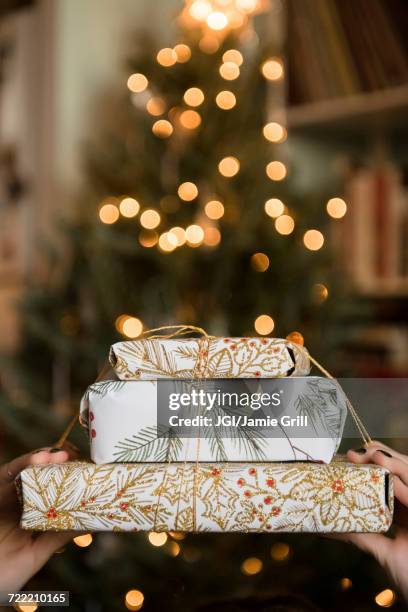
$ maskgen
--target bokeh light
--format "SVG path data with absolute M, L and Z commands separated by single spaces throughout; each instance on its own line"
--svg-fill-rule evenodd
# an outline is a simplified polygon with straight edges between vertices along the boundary
M 223 217 L 225 211 L 224 206 L 220 201 L 216 200 L 211 200 L 205 205 L 204 210 L 207 217 L 213 220 L 217 220 Z
M 192 224 L 186 228 L 186 235 L 187 243 L 191 246 L 196 246 L 200 245 L 203 241 L 204 237 L 204 231 L 202 227 L 196 224 Z
M 282 78 L 284 74 L 284 69 L 282 60 L 279 58 L 270 58 L 262 64 L 261 69 L 263 75 L 266 79 L 274 81 Z
M 239 77 L 240 73 L 240 70 L 238 65 L 233 62 L 225 62 L 220 66 L 219 71 L 219 72 L 223 79 L 228 80 L 234 80 Z
M 228 24 L 228 19 L 224 12 L 217 11 L 212 11 L 208 16 L 206 20 L 208 27 L 216 31 L 220 31 L 226 28 Z
M 270 334 L 273 330 L 275 326 L 274 320 L 269 315 L 263 314 L 255 319 L 254 323 L 254 327 L 257 333 L 261 335 L 265 335 Z
M 229 110 L 233 108 L 236 104 L 236 97 L 233 92 L 227 90 L 223 90 L 217 94 L 216 98 L 216 102 L 217 106 L 223 110 Z
M 303 241 L 306 248 L 310 250 L 315 251 L 319 250 L 323 246 L 324 242 L 324 236 L 319 230 L 311 229 L 306 231 L 303 237 Z
M 383 607 L 390 607 L 394 604 L 396 597 L 394 591 L 390 589 L 386 589 L 378 593 L 375 597 L 375 602 L 378 606 Z
M 135 589 L 131 589 L 126 593 L 125 598 L 125 605 L 127 609 L 132 611 L 136 611 L 141 609 L 144 601 L 144 597 L 143 593 L 139 590 Z
M 93 540 L 92 534 L 88 533 L 89 534 L 84 534 L 73 538 L 73 542 L 79 547 L 85 548 L 86 547 L 90 546 Z
M 321 303 L 323 302 L 328 298 L 329 294 L 328 288 L 323 284 L 321 283 L 317 283 L 313 285 L 312 290 L 312 294 L 313 300 L 317 303 Z
M 269 268 L 270 262 L 269 258 L 266 254 L 261 252 L 257 252 L 251 256 L 251 264 L 252 268 L 258 272 L 264 272 Z
M 271 142 L 278 143 L 284 142 L 287 137 L 287 132 L 284 126 L 276 122 L 270 122 L 264 126 L 263 130 L 263 134 L 266 139 Z
M 157 61 L 161 66 L 165 67 L 169 67 L 174 65 L 177 61 L 177 54 L 174 49 L 170 48 L 163 48 L 158 52 L 156 57 Z
M 278 217 L 284 213 L 285 207 L 283 203 L 280 199 L 274 198 L 269 198 L 265 203 L 264 208 L 267 215 L 273 218 Z
M 201 118 L 200 114 L 196 111 L 192 110 L 186 110 L 180 113 L 179 120 L 182 126 L 187 129 L 196 129 L 201 123 Z
M 115 204 L 107 203 L 102 205 L 99 211 L 99 217 L 101 221 L 105 224 L 112 224 L 116 222 L 119 218 L 120 213 L 118 208 Z
M 177 58 L 178 63 L 186 63 L 191 57 L 191 50 L 189 46 L 185 44 L 181 43 L 175 45 L 174 49 L 173 49 L 176 54 Z
M 152 129 L 153 134 L 158 137 L 163 138 L 168 138 L 173 132 L 173 127 L 171 123 L 167 120 L 163 119 L 160 119 L 153 124 Z
M 294 229 L 295 225 L 294 219 L 289 215 L 285 214 L 278 217 L 275 221 L 275 228 L 278 233 L 282 235 L 288 235 L 292 233 Z
M 139 242 L 143 247 L 147 248 L 151 248 L 155 246 L 157 244 L 158 240 L 158 234 L 154 231 L 145 230 L 141 231 L 138 237 Z
M 176 249 L 178 245 L 178 241 L 176 235 L 170 232 L 165 232 L 159 236 L 158 245 L 160 250 L 166 253 L 170 253 Z
M 138 213 L 140 209 L 140 204 L 134 198 L 128 197 L 124 197 L 121 201 L 119 205 L 119 210 L 123 217 L 130 218 L 135 217 Z
M 185 103 L 191 106 L 196 107 L 202 104 L 204 100 L 204 95 L 203 91 L 199 88 L 195 87 L 191 87 L 185 91 L 183 98 Z
M 198 189 L 195 183 L 187 181 L 179 185 L 178 190 L 178 194 L 180 198 L 185 201 L 191 201 L 195 199 L 198 195 Z
M 288 544 L 284 542 L 277 542 L 272 545 L 270 553 L 272 558 L 275 562 L 281 562 L 285 561 L 289 558 L 290 554 L 290 548 Z
M 267 164 L 266 169 L 266 173 L 268 177 L 272 180 L 276 181 L 280 181 L 284 179 L 287 174 L 287 170 L 285 164 L 279 161 L 272 161 Z
M 168 537 L 167 533 L 163 532 L 150 532 L 148 535 L 149 542 L 154 546 L 158 547 L 163 546 L 166 542 L 168 538 Z
M 139 73 L 135 73 L 130 75 L 127 81 L 127 85 L 128 89 L 134 93 L 139 93 L 145 91 L 148 86 L 148 80 L 145 75 Z
M 122 325 L 122 329 L 121 333 L 131 339 L 138 337 L 143 331 L 143 326 L 142 322 L 138 318 L 130 316 L 125 316 Z
M 332 218 L 339 219 L 345 216 L 347 209 L 347 205 L 345 201 L 340 198 L 336 197 L 332 198 L 328 201 L 326 206 L 327 212 Z
M 150 114 L 154 116 L 158 116 L 164 113 L 166 108 L 166 107 L 165 103 L 163 99 L 159 97 L 152 97 L 147 101 L 146 105 L 146 109 L 149 113 Z
M 213 247 L 217 246 L 221 241 L 221 234 L 218 228 L 210 226 L 205 228 L 204 233 L 204 243 L 206 246 Z
M 231 156 L 227 156 L 220 161 L 218 165 L 219 172 L 225 177 L 229 178 L 235 176 L 239 172 L 240 166 L 239 160 L 235 157 Z
M 161 218 L 160 214 L 157 210 L 153 209 L 147 209 L 143 211 L 140 217 L 140 224 L 146 229 L 155 229 L 161 223 Z
M 241 572 L 246 575 L 254 575 L 260 573 L 262 569 L 263 565 L 262 561 L 258 558 L 254 557 L 251 557 L 246 559 L 241 565 Z
M 235 63 L 237 66 L 241 66 L 243 62 L 243 57 L 241 53 L 237 50 L 235 49 L 230 49 L 226 51 L 225 51 L 222 57 L 222 59 L 224 63 L 229 62 Z

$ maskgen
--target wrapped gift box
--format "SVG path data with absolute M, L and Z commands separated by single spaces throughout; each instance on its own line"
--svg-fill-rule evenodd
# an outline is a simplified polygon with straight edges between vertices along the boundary
M 346 397 L 337 383 L 323 377 L 299 377 L 262 381 L 226 380 L 204 381 L 201 386 L 196 380 L 191 384 L 186 381 L 100 381 L 90 386 L 81 402 L 81 422 L 89 431 L 91 457 L 97 464 L 114 462 L 209 461 L 272 461 L 305 460 L 330 462 L 340 443 L 347 410 Z M 271 391 L 266 397 L 278 396 L 279 406 L 259 409 L 220 406 L 216 404 L 209 410 L 201 410 L 201 416 L 206 418 L 205 426 L 181 429 L 170 426 L 179 422 L 179 412 L 169 410 L 168 398 L 173 390 L 191 389 L 194 385 L 214 394 L 224 389 L 239 397 L 259 398 L 260 394 L 253 391 Z M 195 417 L 200 409 L 181 408 L 187 416 Z M 163 386 L 170 389 L 163 400 Z M 236 425 L 238 415 L 242 424 Z M 292 426 L 293 421 L 301 425 Z M 161 407 L 158 412 L 158 401 Z M 258 424 L 267 423 L 264 427 Z
M 311 369 L 307 354 L 295 344 L 282 339 L 270 338 L 227 338 L 201 337 L 201 338 L 167 339 L 143 339 L 116 343 L 111 347 L 109 360 L 119 379 L 130 380 L 168 378 L 251 378 L 263 377 L 267 378 L 294 375 L 307 375 Z
M 335 461 L 328 465 L 309 463 L 275 464 L 271 463 L 237 464 L 232 463 L 140 464 L 113 464 L 99 465 L 78 462 L 28 467 L 20 474 L 19 483 L 23 506 L 21 528 L 32 530 L 142 531 L 257 532 L 386 532 L 390 525 L 393 511 L 393 493 L 391 476 L 384 468 L 374 465 L 358 465 Z

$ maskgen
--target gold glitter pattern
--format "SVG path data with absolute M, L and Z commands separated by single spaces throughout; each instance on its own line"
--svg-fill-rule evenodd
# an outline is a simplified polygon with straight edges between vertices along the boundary
M 116 343 L 111 347 L 109 359 L 112 366 L 119 378 L 129 380 L 167 378 L 250 378 L 287 376 L 290 372 L 294 375 L 308 375 L 310 368 L 309 361 L 304 352 L 299 351 L 296 345 L 281 339 L 271 338 L 226 338 L 204 337 L 202 338 L 174 339 L 142 339 Z M 294 356 L 293 361 L 289 348 Z
M 328 465 L 313 463 L 271 463 L 139 464 L 115 464 L 95 465 L 91 463 L 75 462 L 57 465 L 31 466 L 21 473 L 19 485 L 22 491 L 23 511 L 21 524 L 24 529 L 44 530 L 149 531 L 187 531 L 240 532 L 385 532 L 391 524 L 393 508 L 392 478 L 383 467 L 372 465 L 356 465 L 337 460 Z

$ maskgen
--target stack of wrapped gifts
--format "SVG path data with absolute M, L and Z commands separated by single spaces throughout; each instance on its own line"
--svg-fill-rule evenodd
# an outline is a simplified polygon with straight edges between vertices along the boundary
M 392 479 L 384 468 L 374 465 L 354 465 L 334 456 L 340 443 L 347 410 L 347 400 L 336 380 L 309 375 L 310 365 L 307 350 L 290 341 L 276 338 L 145 338 L 112 345 L 109 357 L 111 369 L 103 379 L 91 385 L 82 399 L 80 420 L 88 432 L 92 461 L 30 467 L 22 472 L 19 483 L 23 505 L 22 527 L 30 530 L 277 532 L 384 532 L 390 527 L 393 509 Z

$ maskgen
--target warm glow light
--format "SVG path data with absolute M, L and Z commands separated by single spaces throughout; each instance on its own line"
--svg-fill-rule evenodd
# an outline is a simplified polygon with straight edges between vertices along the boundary
M 213 247 L 217 246 L 220 243 L 221 239 L 221 234 L 218 228 L 209 226 L 209 227 L 205 228 L 204 233 L 204 243 L 206 246 Z
M 251 257 L 251 267 L 258 272 L 264 272 L 269 268 L 270 262 L 269 258 L 266 254 L 259 252 L 254 254 Z
M 119 207 L 120 212 L 123 216 L 127 218 L 131 218 L 137 215 L 140 209 L 140 205 L 134 198 L 126 197 L 121 200 Z
M 92 535 L 90 534 L 84 534 L 73 538 L 73 542 L 79 547 L 88 547 L 92 543 L 93 539 Z
M 180 545 L 176 542 L 172 541 L 169 541 L 167 547 L 168 552 L 171 556 L 175 557 L 178 556 L 181 550 L 181 549 Z
M 303 237 L 303 241 L 306 248 L 313 251 L 317 251 L 323 246 L 324 242 L 324 238 L 323 234 L 319 231 L 314 229 L 311 229 L 306 231 Z
M 338 219 L 343 218 L 347 211 L 347 205 L 345 201 L 340 198 L 336 197 L 329 200 L 326 205 L 327 213 L 333 218 Z
M 184 110 L 180 115 L 179 119 L 182 126 L 187 129 L 196 129 L 201 123 L 201 118 L 200 114 L 196 111 L 192 110 Z
M 127 85 L 130 91 L 134 93 L 139 93 L 143 91 L 147 88 L 148 84 L 148 80 L 145 75 L 139 73 L 135 73 L 130 75 L 127 81 Z
M 206 34 L 199 40 L 199 47 L 202 52 L 209 54 L 215 53 L 219 49 L 220 43 L 218 39 L 215 35 L 211 34 Z
M 119 218 L 119 211 L 116 205 L 110 204 L 104 204 L 99 211 L 99 217 L 101 221 L 105 224 L 112 224 L 116 222 Z
M 168 537 L 167 533 L 163 532 L 151 532 L 147 535 L 149 540 L 152 545 L 158 547 L 163 546 L 166 542 L 168 538 Z
M 202 243 L 204 238 L 204 231 L 202 227 L 198 225 L 194 224 L 187 227 L 186 232 L 186 238 L 189 245 L 198 245 Z
M 247 12 L 252 12 L 256 9 L 258 2 L 258 0 L 236 0 L 236 5 L 241 9 Z
M 255 557 L 250 557 L 245 560 L 241 565 L 241 572 L 246 575 L 253 575 L 257 574 L 262 570 L 263 564 L 261 560 Z
M 157 54 L 156 59 L 159 64 L 165 67 L 169 67 L 174 65 L 177 61 L 177 54 L 174 49 L 170 48 L 162 48 Z
M 288 235 L 292 233 L 294 229 L 295 225 L 294 219 L 289 215 L 280 215 L 275 221 L 275 228 L 278 233 L 284 235 Z
M 243 57 L 241 53 L 238 50 L 234 49 L 230 49 L 225 52 L 222 57 L 223 62 L 230 62 L 234 63 L 238 66 L 241 66 L 243 62 Z
M 158 116 L 164 113 L 165 111 L 165 104 L 163 99 L 159 97 L 152 97 L 147 101 L 146 105 L 146 109 L 149 113 L 150 114 L 154 116 Z
M 176 227 L 171 228 L 168 233 L 174 235 L 174 236 L 176 240 L 176 246 L 181 246 L 186 243 L 186 239 L 185 230 L 181 227 L 176 226 Z
M 194 182 L 185 182 L 180 184 L 178 188 L 178 194 L 180 198 L 185 201 L 192 201 L 197 197 L 198 193 L 198 189 Z
M 143 330 L 143 325 L 139 318 L 129 316 L 123 321 L 122 326 L 122 333 L 129 338 L 136 338 L 141 334 Z
M 208 26 L 212 29 L 218 31 L 223 30 L 228 24 L 228 19 L 224 12 L 217 11 L 212 11 L 208 16 L 206 20 Z
M 196 107 L 202 104 L 204 100 L 204 94 L 202 90 L 196 87 L 192 87 L 187 89 L 183 97 L 185 103 L 191 106 Z
M 265 335 L 270 334 L 273 330 L 275 326 L 274 320 L 268 315 L 264 314 L 257 317 L 254 323 L 254 327 L 257 333 L 261 335 Z
M 224 110 L 229 110 L 236 105 L 236 97 L 232 91 L 225 90 L 218 93 L 216 97 L 216 103 L 218 107 Z
M 262 73 L 266 79 L 271 80 L 278 80 L 282 78 L 284 73 L 283 62 L 278 58 L 271 58 L 262 63 L 261 69 Z
M 317 283 L 313 285 L 312 290 L 312 295 L 314 299 L 315 302 L 320 303 L 324 302 L 328 297 L 329 293 L 328 289 L 325 285 L 320 283 Z
M 166 138 L 170 136 L 173 132 L 173 126 L 168 120 L 160 119 L 153 124 L 152 129 L 153 134 L 158 137 L 162 138 Z
M 391 607 L 395 601 L 395 593 L 390 589 L 386 589 L 378 593 L 375 597 L 375 602 L 378 606 L 383 607 Z
M 38 604 L 33 603 L 31 604 L 16 604 L 14 609 L 18 611 L 19 612 L 35 612 L 38 608 Z
M 128 610 L 135 611 L 140 610 L 143 604 L 144 600 L 144 596 L 141 591 L 136 589 L 132 589 L 127 592 L 125 596 L 125 605 Z
M 174 53 L 175 51 L 177 57 L 177 61 L 180 63 L 184 63 L 188 61 L 191 57 L 191 50 L 189 46 L 185 44 L 177 44 L 174 48 Z
M 280 181 L 284 179 L 287 175 L 287 171 L 286 167 L 282 162 L 278 161 L 272 161 L 267 164 L 266 169 L 266 173 L 268 177 L 272 180 L 276 181 Z
M 240 73 L 240 70 L 238 65 L 234 63 L 229 61 L 224 63 L 220 66 L 219 71 L 220 75 L 226 80 L 233 80 L 239 77 Z
M 278 217 L 284 213 L 285 207 L 282 201 L 276 198 L 271 198 L 266 201 L 264 207 L 266 214 L 271 217 L 274 218 Z
M 284 142 L 287 137 L 287 132 L 285 128 L 280 124 L 276 122 L 270 122 L 264 126 L 263 130 L 263 134 L 266 139 L 271 142 L 278 143 Z
M 161 218 L 159 212 L 153 209 L 147 209 L 140 215 L 140 222 L 142 226 L 146 229 L 154 229 L 160 224 Z
M 159 248 L 164 252 L 172 252 L 178 246 L 178 242 L 177 238 L 175 234 L 170 232 L 165 232 L 160 235 L 158 243 Z
M 144 247 L 147 248 L 151 248 L 157 244 L 158 240 L 158 236 L 157 232 L 153 231 L 143 230 L 145 231 L 140 232 L 138 239 L 139 239 L 139 243 Z
M 352 582 L 349 578 L 345 577 L 340 580 L 340 585 L 343 591 L 344 590 L 349 590 L 352 586 Z
M 189 11 L 190 15 L 195 19 L 199 21 L 203 21 L 207 18 L 211 11 L 211 6 L 208 1 L 202 0 L 197 0 L 190 5 Z
M 290 552 L 290 548 L 288 544 L 283 542 L 277 542 L 272 545 L 270 553 L 273 560 L 277 562 L 282 562 L 288 559 Z
M 205 213 L 209 218 L 213 220 L 217 220 L 221 218 L 224 214 L 224 208 L 223 204 L 219 201 L 215 200 L 212 200 L 207 203 L 204 208 Z
M 220 161 L 218 165 L 219 172 L 224 176 L 229 178 L 235 176 L 239 172 L 240 166 L 239 160 L 236 158 L 231 156 L 227 156 Z

